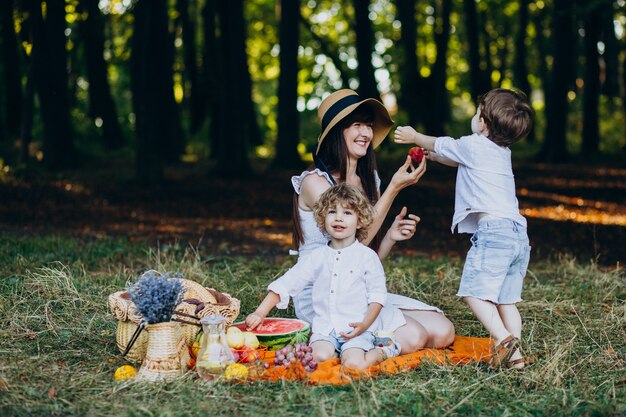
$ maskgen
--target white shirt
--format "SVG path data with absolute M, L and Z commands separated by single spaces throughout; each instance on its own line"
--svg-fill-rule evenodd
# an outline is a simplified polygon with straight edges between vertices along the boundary
M 276 308 L 283 309 L 287 307 L 290 296 L 297 294 L 309 284 L 313 284 L 312 297 L 314 314 L 312 328 L 314 332 L 329 335 L 334 329 L 336 333 L 344 332 L 348 333 L 354 329 L 348 323 L 360 322 L 364 319 L 370 303 L 385 304 L 387 294 L 384 270 L 376 252 L 357 241 L 351 245 L 337 251 L 326 245 L 315 250 L 310 255 L 300 259 L 291 269 L 268 286 L 268 290 L 275 292 L 281 298 Z M 374 332 L 380 328 L 380 320 L 378 317 L 367 330 Z
M 478 212 L 512 220 L 526 227 L 526 220 L 520 213 L 515 191 L 515 184 L 512 170 L 511 153 L 509 148 L 497 145 L 483 135 L 476 134 L 455 139 L 448 137 L 440 137 L 436 139 L 434 152 L 459 164 L 456 181 L 455 202 L 455 209 L 451 229 L 453 233 L 458 224 L 458 233 L 473 233 L 477 230 Z

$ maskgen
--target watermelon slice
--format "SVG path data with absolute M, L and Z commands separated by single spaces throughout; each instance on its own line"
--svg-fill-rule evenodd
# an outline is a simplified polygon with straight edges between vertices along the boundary
M 310 334 L 310 325 L 304 321 L 298 319 L 282 318 L 266 318 L 262 325 L 252 331 L 257 337 L 260 344 L 264 346 L 269 350 L 278 350 L 289 344 L 293 344 L 301 342 L 307 342 Z M 243 331 L 248 331 L 245 322 L 239 322 L 232 325 Z

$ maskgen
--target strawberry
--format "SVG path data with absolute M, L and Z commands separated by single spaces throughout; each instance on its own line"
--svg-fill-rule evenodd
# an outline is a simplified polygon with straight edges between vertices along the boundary
M 424 156 L 424 152 L 422 148 L 417 146 L 411 148 L 408 153 L 411 158 L 412 162 L 419 166 Z

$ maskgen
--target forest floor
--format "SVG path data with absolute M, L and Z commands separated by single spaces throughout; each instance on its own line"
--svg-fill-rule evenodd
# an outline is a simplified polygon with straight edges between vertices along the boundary
M 220 256 L 263 256 L 269 259 L 284 260 L 291 246 L 291 209 L 292 191 L 289 178 L 295 171 L 272 172 L 243 179 L 226 179 L 210 176 L 198 168 L 179 167 L 166 173 L 168 180 L 161 186 L 142 186 L 133 181 L 131 167 L 109 167 L 105 169 L 92 168 L 53 174 L 40 173 L 26 177 L 5 178 L 0 184 L 0 231 L 17 236 L 59 235 L 92 239 L 119 237 L 157 243 L 164 249 L 192 245 L 202 252 Z M 528 220 L 533 259 L 545 259 L 566 255 L 583 262 L 592 261 L 608 267 L 626 263 L 626 169 L 573 165 L 551 165 L 521 163 L 514 166 L 520 208 Z M 455 170 L 431 164 L 425 177 L 415 186 L 402 192 L 396 200 L 388 217 L 388 222 L 404 205 L 423 219 L 414 238 L 397 245 L 395 254 L 418 255 L 434 259 L 443 257 L 462 258 L 469 247 L 469 235 L 451 234 L 450 227 L 454 204 Z M 385 161 L 380 166 L 390 167 L 398 164 Z M 388 179 L 383 176 L 383 188 Z

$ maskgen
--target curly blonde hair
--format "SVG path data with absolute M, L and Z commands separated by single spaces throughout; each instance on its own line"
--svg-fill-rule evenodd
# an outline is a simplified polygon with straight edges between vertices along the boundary
M 325 233 L 325 218 L 330 209 L 339 204 L 354 211 L 362 228 L 357 229 L 356 235 L 356 239 L 360 241 L 367 238 L 367 228 L 372 224 L 374 217 L 374 208 L 367 198 L 360 190 L 355 187 L 345 183 L 341 183 L 330 188 L 321 195 L 314 207 L 314 214 L 318 227 Z

